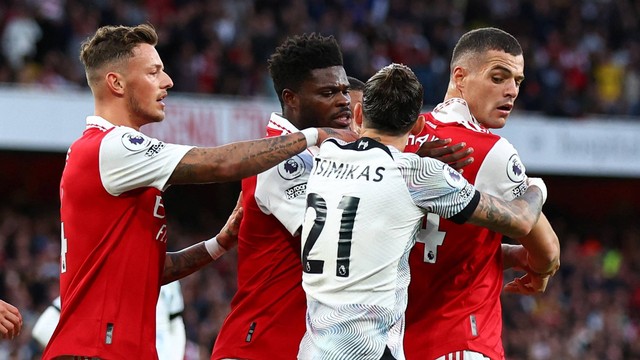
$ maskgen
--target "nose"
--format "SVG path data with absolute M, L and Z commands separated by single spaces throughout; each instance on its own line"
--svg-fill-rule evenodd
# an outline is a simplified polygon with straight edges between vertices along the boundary
M 512 80 L 508 81 L 505 89 L 505 96 L 510 97 L 514 99 L 518 96 L 519 92 L 519 87 L 515 79 L 510 79 Z
M 173 87 L 173 82 L 171 78 L 167 73 L 163 72 L 164 77 L 165 77 L 161 83 L 162 88 L 164 89 L 168 89 Z
M 339 94 L 337 98 L 338 100 L 338 107 L 349 107 L 351 103 L 351 98 L 349 93 L 345 91 L 343 91 L 340 96 Z

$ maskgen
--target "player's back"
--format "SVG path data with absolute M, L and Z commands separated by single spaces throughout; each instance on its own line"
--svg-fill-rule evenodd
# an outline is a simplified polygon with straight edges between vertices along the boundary
M 493 358 L 504 357 L 501 341 L 501 310 L 499 298 L 502 286 L 501 235 L 484 228 L 467 224 L 459 225 L 429 213 L 423 221 L 416 245 L 410 255 L 412 281 L 409 287 L 409 301 L 406 314 L 407 320 L 405 347 L 407 359 L 434 359 L 445 354 L 465 349 L 475 350 Z M 427 124 L 420 136 L 430 139 L 441 138 L 453 138 L 455 143 L 463 141 L 469 146 L 474 148 L 474 162 L 464 169 L 463 176 L 481 191 L 510 200 L 518 194 L 508 195 L 510 191 L 520 192 L 523 178 L 514 168 L 520 166 L 515 149 L 505 140 L 474 124 L 440 121 L 430 113 L 426 114 Z M 408 148 L 411 152 L 417 148 Z
M 307 186 L 307 208 L 303 230 L 303 286 L 307 294 L 308 313 L 307 318 L 307 332 L 300 347 L 301 358 L 354 359 L 379 359 L 387 346 L 396 358 L 402 358 L 403 313 L 406 306 L 406 290 L 409 280 L 407 257 L 424 212 L 414 204 L 400 164 L 404 158 L 417 156 L 398 152 L 369 138 L 363 138 L 354 143 L 342 145 L 333 140 L 325 141 L 317 158 Z

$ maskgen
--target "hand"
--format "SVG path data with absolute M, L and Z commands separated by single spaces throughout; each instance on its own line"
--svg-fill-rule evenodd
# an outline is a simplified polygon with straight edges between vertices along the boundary
M 506 293 L 510 293 L 524 295 L 533 295 L 543 293 L 546 289 L 549 279 L 559 268 L 559 263 L 551 272 L 544 274 L 539 274 L 533 271 L 529 264 L 529 252 L 521 245 L 502 244 L 502 248 L 503 264 L 505 269 L 510 268 L 521 271 L 525 271 L 526 274 L 512 281 L 505 285 L 504 290 Z
M 340 139 L 346 142 L 352 142 L 359 139 L 359 135 L 351 129 L 338 129 L 332 128 L 325 127 L 321 128 L 317 128 L 318 132 L 318 136 L 317 145 L 318 146 L 326 139 L 331 137 Z
M 470 147 L 466 147 L 466 143 L 462 142 L 454 145 L 449 146 L 447 145 L 453 141 L 450 138 L 446 139 L 439 139 L 431 141 L 425 141 L 416 153 L 422 157 L 430 157 L 442 161 L 462 173 L 463 173 L 463 168 L 473 162 L 474 158 L 469 156 L 473 153 L 474 149 Z
M 10 304 L 0 300 L 0 336 L 5 339 L 12 339 L 20 334 L 23 323 L 22 316 L 17 308 Z
M 504 290 L 507 293 L 517 294 L 524 295 L 534 295 L 544 293 L 546 289 L 549 279 L 552 276 L 548 274 L 544 275 L 541 275 L 528 272 L 528 273 L 521 277 L 517 278 L 505 285 Z
M 220 245 L 227 250 L 228 250 L 236 246 L 238 239 L 237 240 L 240 224 L 243 216 L 242 199 L 242 192 L 240 192 L 235 207 L 232 212 L 224 226 L 216 237 L 217 240 Z

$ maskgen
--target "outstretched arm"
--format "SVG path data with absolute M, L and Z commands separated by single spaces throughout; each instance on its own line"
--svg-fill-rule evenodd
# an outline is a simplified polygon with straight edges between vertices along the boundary
M 162 283 L 166 284 L 184 277 L 202 268 L 215 260 L 228 250 L 236 246 L 238 232 L 243 214 L 243 210 L 241 204 L 242 193 L 240 193 L 236 205 L 226 223 L 218 235 L 213 238 L 191 246 L 176 252 L 168 252 L 166 255 Z
M 187 153 L 176 167 L 168 181 L 169 184 L 184 184 L 222 182 L 234 181 L 260 173 L 305 150 L 306 148 L 320 143 L 329 137 L 335 137 L 347 141 L 355 141 L 359 136 L 352 130 L 327 128 L 317 128 L 317 137 L 314 128 L 309 128 L 299 132 L 280 136 L 248 141 L 237 142 L 213 148 L 193 148 Z

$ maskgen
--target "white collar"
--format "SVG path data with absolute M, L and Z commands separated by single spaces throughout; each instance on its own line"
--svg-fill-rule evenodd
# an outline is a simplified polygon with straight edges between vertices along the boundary
M 102 131 L 106 131 L 116 126 L 107 120 L 99 116 L 93 115 L 89 116 L 87 116 L 86 121 L 86 127 L 89 128 L 98 128 L 104 130 Z
M 483 125 L 479 123 L 475 117 L 471 113 L 467 103 L 463 98 L 451 98 L 437 105 L 432 112 L 433 117 L 441 123 L 457 123 L 476 131 L 489 132 Z

